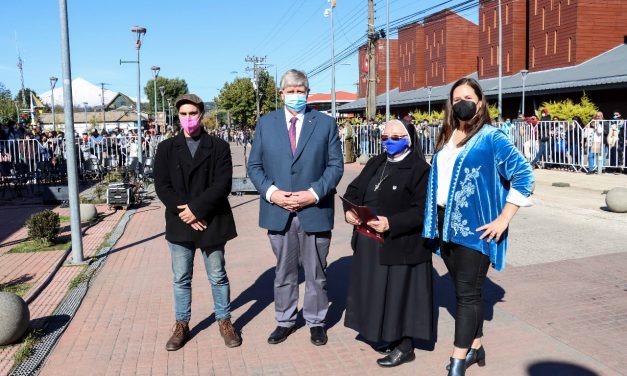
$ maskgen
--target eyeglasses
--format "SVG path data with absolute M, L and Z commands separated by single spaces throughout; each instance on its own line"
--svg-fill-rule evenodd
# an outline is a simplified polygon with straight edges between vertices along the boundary
M 397 141 L 402 138 L 406 138 L 408 136 L 404 135 L 382 135 L 381 138 L 382 141 L 384 141 L 388 139 L 389 138 L 395 141 Z

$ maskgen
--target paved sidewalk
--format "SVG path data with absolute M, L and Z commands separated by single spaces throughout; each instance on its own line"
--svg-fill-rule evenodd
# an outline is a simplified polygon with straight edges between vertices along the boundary
M 1 228 L 0 235 L 1 242 L 0 247 L 0 283 L 5 284 L 27 283 L 32 284 L 24 298 L 28 299 L 45 281 L 65 254 L 65 250 L 21 253 L 6 253 L 14 246 L 27 239 L 27 231 L 24 225 L 25 220 L 32 214 L 47 209 L 52 209 L 62 215 L 69 215 L 69 209 L 39 205 L 28 206 L 3 206 L 2 210 L 7 224 Z M 31 326 L 37 329 L 46 324 L 46 318 L 51 314 L 66 295 L 70 283 L 84 268 L 72 266 L 62 266 L 44 290 L 29 305 Z M 104 217 L 94 225 L 83 224 L 83 253 L 85 259 L 94 256 L 105 238 L 121 218 L 123 211 L 110 211 L 106 205 L 98 205 L 97 209 Z M 5 375 L 12 367 L 14 362 L 13 357 L 20 344 L 0 348 L 0 375 Z M 61 238 L 70 238 L 69 226 L 62 225 Z M 66 260 L 71 261 L 71 253 Z
M 416 361 L 391 370 L 378 368 L 374 362 L 380 356 L 353 331 L 342 326 L 352 251 L 349 244 L 351 230 L 338 210 L 329 259 L 328 278 L 331 304 L 328 317 L 329 341 L 326 346 L 316 347 L 309 343 L 309 334 L 301 318 L 298 331 L 280 345 L 268 345 L 265 340 L 275 326 L 272 289 L 275 260 L 265 233 L 257 225 L 258 195 L 230 196 L 239 236 L 227 245 L 227 269 L 230 277 L 234 324 L 242 330 L 243 346 L 228 350 L 223 344 L 213 315 L 211 291 L 200 256 L 196 255 L 191 324 L 193 338 L 181 351 L 167 352 L 164 348 L 174 321 L 170 261 L 164 237 L 163 207 L 157 202 L 138 210 L 92 285 L 78 312 L 43 367 L 42 375 L 279 375 L 287 374 L 342 375 L 444 375 L 452 344 L 454 299 L 451 282 L 440 259 L 434 257 L 437 330 L 437 343 L 419 343 Z M 510 250 L 519 262 L 500 273 L 491 271 L 485 287 L 487 367 L 469 369 L 468 375 L 619 375 L 627 367 L 626 340 L 627 326 L 627 254 L 624 248 L 618 252 L 611 245 L 592 255 L 579 254 L 575 258 L 562 251 L 555 259 L 545 260 L 536 244 L 553 235 L 528 232 L 526 224 L 554 214 L 556 205 L 568 211 L 565 215 L 581 225 L 588 213 L 565 195 L 549 195 L 546 184 L 538 182 L 537 187 L 538 202 L 525 218 L 512 224 L 512 236 L 524 239 L 536 237 L 536 243 L 519 242 Z M 342 192 L 362 167 L 348 164 L 338 192 Z M 560 220 L 553 220 L 553 231 L 574 234 L 585 230 L 579 227 L 562 228 Z M 601 226 L 624 220 L 625 216 L 599 217 L 594 219 Z M 579 248 L 578 238 L 563 237 L 561 248 Z M 234 161 L 238 165 L 241 149 L 234 147 Z M 544 182 L 559 176 L 542 172 Z M 624 230 L 612 239 L 627 241 Z M 585 210 L 592 210 L 596 203 L 587 203 Z M 237 167 L 236 176 L 244 171 Z M 550 205 L 544 203 L 551 196 Z

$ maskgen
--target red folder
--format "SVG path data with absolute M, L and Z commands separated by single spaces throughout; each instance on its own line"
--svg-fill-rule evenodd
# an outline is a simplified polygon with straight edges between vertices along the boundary
M 345 212 L 350 210 L 354 212 L 363 224 L 359 226 L 355 226 L 356 231 L 366 236 L 375 239 L 381 243 L 385 242 L 383 236 L 365 223 L 373 219 L 378 220 L 378 217 L 366 206 L 360 206 L 353 203 L 341 196 L 339 196 L 342 201 L 343 207 Z

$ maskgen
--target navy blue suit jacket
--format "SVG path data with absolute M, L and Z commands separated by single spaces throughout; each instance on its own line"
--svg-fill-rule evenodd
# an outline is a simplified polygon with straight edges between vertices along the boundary
M 260 118 L 256 128 L 253 144 L 248 163 L 248 172 L 251 180 L 261 195 L 259 223 L 260 227 L 275 231 L 282 231 L 286 229 L 290 213 L 281 207 L 265 200 L 266 191 L 274 184 L 280 190 L 292 192 L 303 191 L 313 188 L 319 198 L 318 203 L 302 209 L 296 213 L 305 232 L 316 232 L 331 231 L 334 223 L 334 201 L 335 189 L 343 174 L 343 159 L 337 126 L 333 118 L 308 107 L 305 114 L 295 154 L 292 155 L 284 109 L 274 111 Z

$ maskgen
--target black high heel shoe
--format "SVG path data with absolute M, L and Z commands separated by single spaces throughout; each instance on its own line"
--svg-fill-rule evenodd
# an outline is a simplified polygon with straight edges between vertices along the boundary
M 465 372 L 466 368 L 465 363 L 465 359 L 459 359 L 450 357 L 450 363 L 448 367 L 448 376 L 465 376 Z
M 477 363 L 479 367 L 481 367 L 485 366 L 485 361 L 486 355 L 485 350 L 483 346 L 482 346 L 478 349 L 476 349 L 470 348 L 466 356 L 465 363 L 467 368 L 476 363 Z
M 485 350 L 483 346 L 478 349 L 470 348 L 466 356 L 465 361 L 465 365 L 466 369 L 476 363 L 481 367 L 485 366 L 485 361 L 486 355 Z M 451 367 L 448 364 L 446 368 L 447 370 Z

